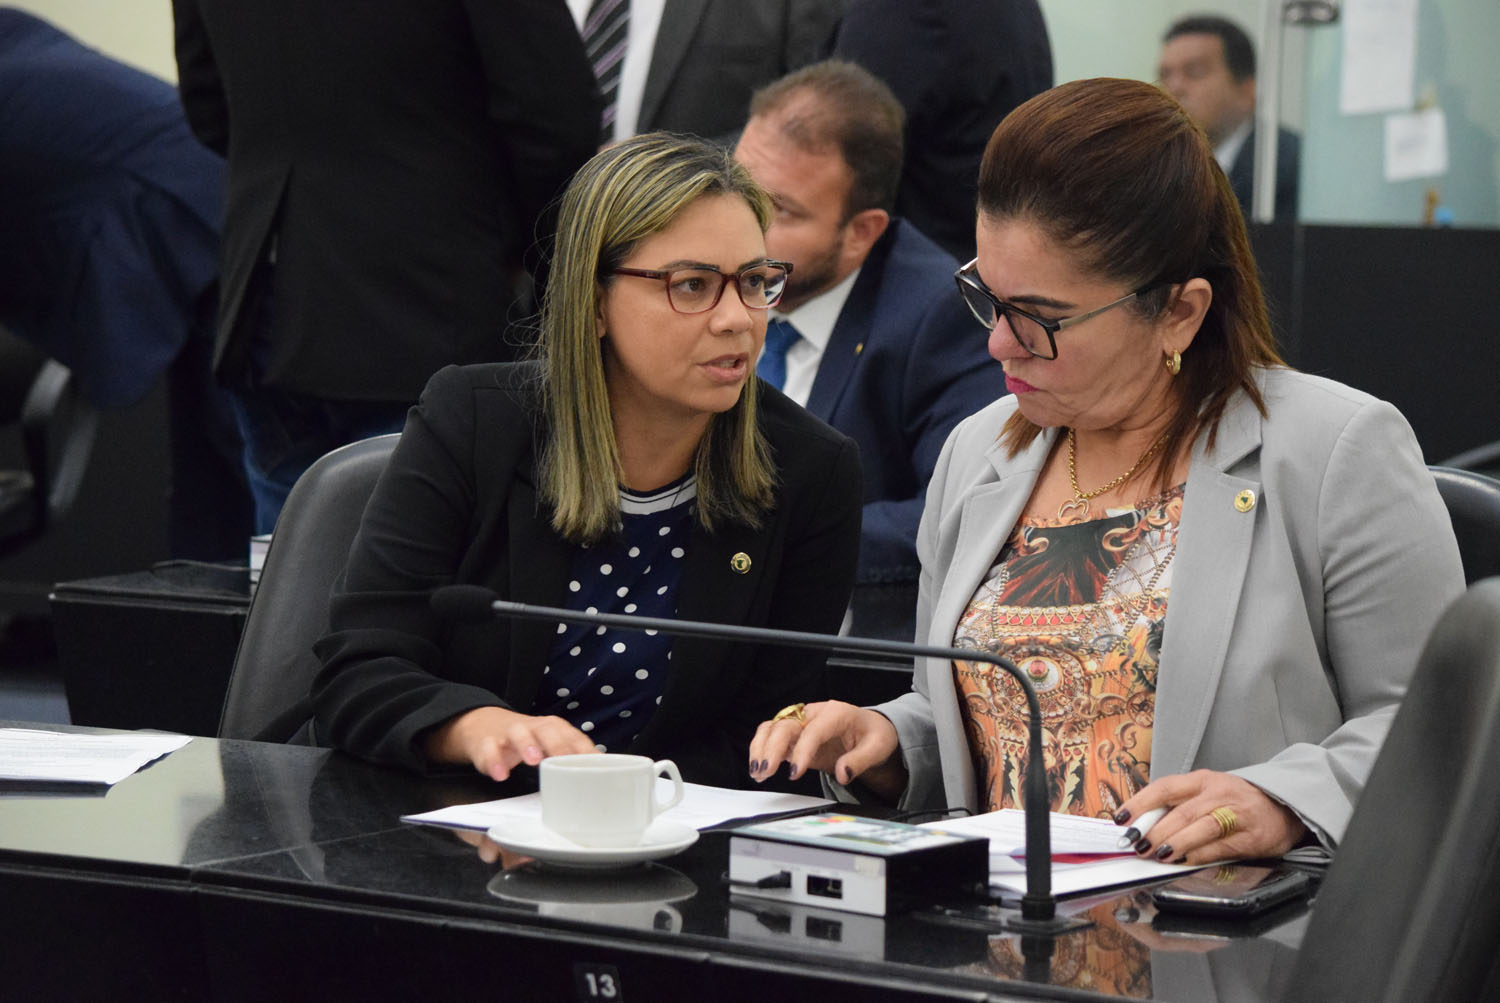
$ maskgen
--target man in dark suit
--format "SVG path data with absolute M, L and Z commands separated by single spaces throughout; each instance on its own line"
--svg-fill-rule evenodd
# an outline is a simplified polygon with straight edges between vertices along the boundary
M 1159 66 L 1159 81 L 1207 134 L 1247 219 L 1252 211 L 1255 136 L 1256 64 L 1254 48 L 1247 34 L 1239 26 L 1224 18 L 1206 15 L 1183 18 L 1172 25 L 1164 37 Z M 1277 129 L 1274 218 L 1296 219 L 1301 139 L 1288 129 Z
M 752 91 L 824 55 L 840 18 L 842 0 L 661 0 L 655 3 L 630 5 L 628 39 L 620 69 L 619 106 L 612 138 L 619 139 L 654 130 L 679 132 L 728 141 L 742 124 Z M 578 25 L 584 29 L 597 0 L 567 0 Z
M 859 444 L 864 474 L 864 501 L 859 580 L 865 583 L 915 580 L 919 567 L 914 545 L 926 487 L 949 431 L 961 419 L 1004 394 L 1003 375 L 955 290 L 953 274 L 959 263 L 908 222 L 891 217 L 902 160 L 902 108 L 888 88 L 860 67 L 839 60 L 809 65 L 758 92 L 734 155 L 773 194 L 778 214 L 766 237 L 768 255 L 795 266 L 776 317 L 796 330 L 773 323 L 760 364 L 760 374 Z
M 1037 0 L 850 0 L 835 40 L 833 55 L 859 64 L 886 83 L 901 102 L 906 113 L 905 158 L 895 211 L 962 261 L 974 258 L 976 183 L 983 152 L 994 128 L 1012 108 L 1053 85 L 1053 66 L 1046 26 Z
M 208 377 L 225 163 L 193 139 L 172 85 L 89 48 L 47 22 L 20 10 L 0 7 L 0 107 L 5 108 L 0 144 L 0 322 L 70 368 L 85 399 L 98 408 L 124 408 L 138 403 L 164 376 L 169 380 L 167 437 L 171 448 L 170 545 L 173 556 L 218 560 L 246 553 L 250 508 L 239 469 L 240 444 L 227 402 Z
M 193 129 L 205 144 L 229 157 L 223 289 L 214 368 L 234 389 L 260 532 L 269 531 L 295 478 L 319 455 L 348 441 L 397 429 L 430 375 L 444 364 L 507 358 L 506 327 L 530 311 L 522 256 L 546 228 L 543 210 L 597 145 L 599 115 L 594 77 L 562 0 L 427 0 L 367 0 L 332 13 L 327 4 L 284 0 L 173 0 L 180 92 Z

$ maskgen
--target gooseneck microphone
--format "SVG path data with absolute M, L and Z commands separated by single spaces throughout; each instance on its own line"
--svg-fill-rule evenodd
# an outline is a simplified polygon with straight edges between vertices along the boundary
M 787 646 L 834 652 L 869 653 L 977 661 L 995 665 L 1015 679 L 1025 693 L 1028 708 L 1029 744 L 1024 805 L 1027 890 L 1021 900 L 1021 917 L 1006 920 L 1005 927 L 1027 934 L 1051 934 L 1079 925 L 1076 921 L 1057 917 L 1050 879 L 1050 823 L 1039 702 L 1030 680 L 1011 660 L 981 649 L 959 649 L 895 641 L 705 622 L 605 613 L 593 613 L 500 600 L 494 591 L 476 585 L 447 585 L 433 591 L 430 606 L 443 619 L 456 623 L 473 623 L 499 617 L 607 626 L 640 631 L 654 630 L 670 635 Z

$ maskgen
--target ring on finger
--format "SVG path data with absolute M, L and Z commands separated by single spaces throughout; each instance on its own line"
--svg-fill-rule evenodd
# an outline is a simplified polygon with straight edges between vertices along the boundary
M 790 719 L 794 719 L 800 723 L 805 723 L 806 719 L 805 714 L 805 704 L 799 702 L 784 707 L 773 716 L 772 721 L 780 721 Z
M 1219 826 L 1219 838 L 1224 839 L 1236 830 L 1238 821 L 1236 815 L 1232 809 L 1226 806 L 1222 806 L 1211 811 L 1210 815 Z

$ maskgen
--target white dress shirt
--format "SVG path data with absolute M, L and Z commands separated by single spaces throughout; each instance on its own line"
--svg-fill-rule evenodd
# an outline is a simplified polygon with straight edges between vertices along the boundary
M 785 320 L 793 325 L 801 337 L 787 352 L 784 393 L 801 405 L 806 406 L 820 362 L 841 312 L 861 270 L 857 269 L 830 289 L 797 307 L 793 314 L 773 310 L 771 316 Z

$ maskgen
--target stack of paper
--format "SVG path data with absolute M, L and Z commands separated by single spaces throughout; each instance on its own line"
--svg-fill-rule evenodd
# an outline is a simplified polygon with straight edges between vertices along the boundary
M 1052 891 L 1056 895 L 1071 895 L 1108 887 L 1148 881 L 1197 869 L 1193 865 L 1173 864 L 1140 858 L 1130 850 L 1116 846 L 1124 830 L 1108 820 L 1050 813 Z M 960 833 L 987 836 L 990 840 L 991 887 L 1017 893 L 1026 891 L 1024 811 L 1007 809 L 986 814 L 925 823 L 929 827 Z
M 190 740 L 189 736 L 154 733 L 83 734 L 3 727 L 0 731 L 0 784 L 10 790 L 27 790 L 33 785 L 39 788 L 73 785 L 86 786 L 113 785 L 154 760 L 180 748 Z
M 785 793 L 726 789 L 684 782 L 684 798 L 679 804 L 661 813 L 659 817 L 701 830 L 730 820 L 768 814 L 809 810 L 833 804 L 825 799 Z M 451 807 L 402 817 L 402 821 L 485 831 L 505 818 L 526 817 L 541 818 L 541 801 L 539 792 L 492 801 Z M 657 783 L 657 793 L 664 801 L 672 793 L 672 783 L 661 778 Z

